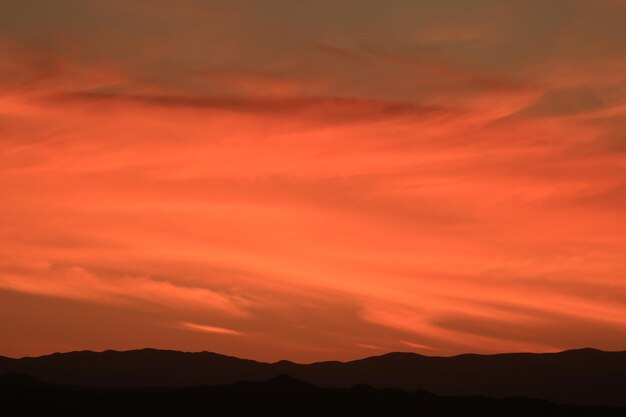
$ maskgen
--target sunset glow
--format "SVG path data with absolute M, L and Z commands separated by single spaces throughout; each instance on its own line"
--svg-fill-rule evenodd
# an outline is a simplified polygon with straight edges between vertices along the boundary
M 466 352 L 555 351 L 586 346 L 612 350 L 626 349 L 626 5 L 623 1 L 315 1 L 81 1 L 7 0 L 0 7 L 0 313 L 0 355 L 19 357 L 67 350 L 152 347 L 192 351 L 205 350 L 260 360 L 344 360 L 398 350 L 445 356 Z

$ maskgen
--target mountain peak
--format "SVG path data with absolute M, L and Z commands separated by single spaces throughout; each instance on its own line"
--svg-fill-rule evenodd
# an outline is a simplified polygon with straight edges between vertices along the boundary
M 9 372 L 10 373 L 0 374 L 0 386 L 25 387 L 43 386 L 47 385 L 47 384 L 29 375 L 19 373 L 15 373 Z
M 588 347 L 582 347 L 584 348 L 571 349 L 560 352 L 561 353 L 611 353 L 611 352 L 599 350 L 599 349 Z
M 269 380 L 269 382 L 275 385 L 288 386 L 292 386 L 305 387 L 303 386 L 313 387 L 313 385 L 309 383 L 293 377 L 287 374 L 280 374 L 275 377 Z

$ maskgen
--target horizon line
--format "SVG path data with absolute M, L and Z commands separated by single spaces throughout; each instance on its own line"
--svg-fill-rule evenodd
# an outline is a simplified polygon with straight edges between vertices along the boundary
M 439 355 L 428 355 L 412 351 L 390 351 L 385 353 L 348 360 L 326 360 L 307 362 L 298 362 L 286 359 L 281 359 L 274 361 L 265 361 L 235 356 L 207 350 L 199 351 L 190 351 L 149 347 L 121 350 L 116 349 L 94 350 L 86 349 L 61 352 L 55 352 L 34 356 L 13 357 L 0 355 L 0 358 L 13 360 L 34 359 L 58 355 L 65 355 L 79 353 L 89 353 L 100 354 L 109 352 L 124 353 L 147 351 L 172 352 L 187 354 L 210 354 L 247 361 L 251 361 L 259 363 L 274 364 L 285 362 L 302 365 L 307 365 L 332 362 L 347 363 L 396 354 L 408 354 L 430 358 L 452 358 L 464 356 L 491 356 L 514 355 L 553 355 L 571 352 L 590 351 L 606 353 L 625 353 L 626 350 L 606 350 L 587 346 L 585 347 L 566 349 L 555 351 L 546 351 L 542 352 L 532 351 L 501 352 L 497 353 L 474 353 L 470 352 L 451 355 L 447 356 Z

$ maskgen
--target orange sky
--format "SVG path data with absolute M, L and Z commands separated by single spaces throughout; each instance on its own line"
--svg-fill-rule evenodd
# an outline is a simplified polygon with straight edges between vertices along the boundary
M 619 1 L 405 1 L 359 0 L 302 2 L 282 0 L 253 1 L 147 0 L 129 2 L 89 1 L 4 0 L 0 20 L 0 355 L 20 356 L 81 349 L 125 349 L 145 347 L 211 351 L 264 360 L 350 359 L 398 350 L 441 356 L 465 352 L 550 351 L 587 346 L 613 350 L 626 350 L 626 56 L 626 3 Z

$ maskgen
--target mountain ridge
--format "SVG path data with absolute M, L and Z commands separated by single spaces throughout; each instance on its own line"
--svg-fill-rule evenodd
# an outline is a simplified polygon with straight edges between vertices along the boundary
M 525 352 L 488 355 L 464 354 L 447 357 L 423 355 L 411 352 L 393 352 L 344 362 L 334 361 L 299 363 L 289 361 L 265 362 L 235 357 L 207 351 L 189 352 L 145 348 L 125 351 L 107 350 L 101 352 L 78 351 L 15 359 L 0 356 L 0 373 L 10 372 L 27 374 L 46 382 L 79 386 L 124 387 L 186 387 L 198 385 L 230 384 L 246 380 L 266 381 L 281 375 L 288 375 L 299 380 L 328 388 L 344 388 L 361 384 L 379 388 L 414 390 L 421 389 L 439 395 L 483 395 L 496 398 L 520 396 L 543 399 L 564 403 L 588 405 L 626 405 L 626 351 L 606 351 L 590 348 L 575 349 L 550 353 L 535 353 Z
M 441 396 L 422 390 L 377 389 L 367 385 L 357 385 L 347 388 L 322 388 L 284 374 L 266 381 L 241 381 L 234 384 L 177 388 L 109 388 L 81 387 L 46 384 L 26 375 L 14 374 L 0 374 L 0 401 L 3 411 L 22 416 L 61 415 L 70 416 L 147 416 L 196 415 L 198 410 L 232 413 L 238 411 L 257 414 L 286 415 L 312 415 L 344 416 L 354 414 L 373 416 L 406 415 L 407 411 L 428 415 L 451 416 L 467 415 L 525 417 L 529 415 L 540 417 L 622 417 L 626 411 L 625 407 L 589 406 L 578 406 L 556 403 L 544 400 L 519 397 L 498 399 L 481 396 Z
M 368 359 L 388 356 L 393 355 L 402 355 L 431 358 L 451 358 L 473 356 L 489 357 L 515 355 L 553 355 L 582 352 L 619 353 L 626 353 L 626 350 L 614 351 L 600 349 L 588 347 L 577 348 L 551 352 L 526 352 L 522 351 L 516 352 L 486 353 L 462 353 L 448 356 L 436 355 L 425 355 L 420 353 L 409 351 L 391 351 L 377 355 L 373 355 L 344 361 L 340 360 L 328 360 L 308 362 L 299 362 L 287 359 L 282 359 L 275 361 L 264 361 L 234 356 L 206 350 L 200 351 L 186 351 L 180 350 L 147 347 L 143 348 L 120 350 L 116 349 L 94 350 L 87 349 L 61 352 L 57 352 L 36 356 L 25 356 L 17 358 L 8 356 L 0 355 L 0 360 L 6 359 L 16 360 L 40 358 L 81 353 L 93 353 L 97 354 L 108 353 L 149 352 L 166 352 L 186 354 L 207 354 L 214 355 L 226 358 L 230 358 L 267 364 L 275 364 L 284 362 L 301 365 L 309 365 L 323 363 L 349 363 Z

